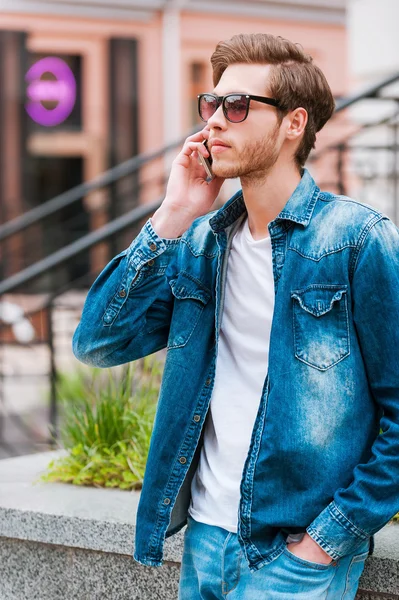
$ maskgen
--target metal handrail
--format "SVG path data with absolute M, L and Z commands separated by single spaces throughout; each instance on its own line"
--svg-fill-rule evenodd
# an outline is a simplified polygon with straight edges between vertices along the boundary
M 0 241 L 26 228 L 45 217 L 69 205 L 95 190 L 103 187 L 123 177 L 133 173 L 145 164 L 163 155 L 182 143 L 187 136 L 151 153 L 144 153 L 131 158 L 116 166 L 106 171 L 92 180 L 81 184 L 43 204 L 6 223 L 0 225 Z M 340 99 L 336 104 L 334 115 L 362 99 L 376 97 L 377 92 L 394 82 L 399 80 L 399 71 L 387 77 L 347 98 Z M 196 126 L 187 135 L 192 135 L 201 129 Z
M 162 198 L 155 202 L 137 207 L 107 224 L 99 229 L 84 236 L 78 240 L 10 277 L 0 283 L 0 295 L 10 292 L 22 285 L 40 276 L 47 270 L 55 267 L 63 263 L 100 242 L 107 239 L 116 233 L 123 230 L 145 216 L 152 214 L 162 203 Z M 69 201 L 70 203 L 82 196 L 76 194 L 83 189 L 87 192 L 96 189 L 116 180 L 116 179 L 132 172 L 132 165 L 144 164 L 144 156 L 146 161 L 162 155 L 177 146 L 181 141 L 169 145 L 150 155 L 139 155 L 107 171 L 90 182 L 85 183 L 54 199 L 52 203 L 71 193 Z M 373 97 L 381 89 L 399 79 L 399 71 L 393 75 L 338 103 L 334 112 L 338 112 L 360 100 L 369 97 Z M 30 213 L 26 214 L 18 218 L 24 226 L 28 226 L 22 219 Z M 13 224 L 17 218 L 2 227 Z M 0 227 L 0 241 L 5 238 L 1 237 L 2 229 Z M 334 143 L 339 147 L 341 143 Z M 197 126 L 194 131 L 199 131 Z M 186 139 L 186 135 L 182 141 Z
M 161 174 L 158 176 L 152 176 L 150 180 L 142 181 L 139 184 L 132 187 L 128 190 L 124 190 L 123 193 L 118 194 L 118 200 L 122 200 L 126 198 L 131 198 L 141 190 L 145 188 L 148 185 L 159 184 L 163 186 L 167 183 L 169 175 Z M 74 215 L 63 222 L 63 226 L 70 226 L 83 218 L 83 214 L 79 213 Z M 8 249 L 5 246 L 2 256 L 2 260 L 6 261 L 8 257 L 12 254 L 12 249 Z M 29 255 L 29 250 L 36 243 L 30 240 L 25 242 L 25 251 L 28 257 Z M 97 207 L 89 212 L 91 216 L 103 210 L 103 207 Z
M 99 229 L 93 231 L 58 251 L 19 272 L 0 283 L 0 295 L 11 292 L 22 285 L 35 279 L 49 270 L 73 259 L 78 255 L 99 243 L 111 239 L 116 234 L 139 222 L 145 217 L 151 216 L 156 209 L 162 204 L 163 196 L 150 204 L 139 205 L 127 213 L 111 221 Z M 183 142 L 185 138 L 154 152 L 136 156 L 110 169 L 91 181 L 80 185 L 13 220 L 0 226 L 0 241 L 22 230 L 80 199 L 88 193 L 113 183 L 119 179 L 135 172 L 142 166 L 148 162 L 162 156 Z M 57 406 L 56 386 L 57 374 L 52 326 L 52 313 L 55 298 L 74 286 L 77 282 L 87 278 L 91 279 L 91 274 L 89 270 L 84 276 L 53 289 L 46 297 L 39 308 L 34 309 L 28 314 L 33 314 L 41 310 L 47 310 L 46 316 L 48 324 L 48 342 L 50 349 L 50 370 L 48 374 L 51 386 L 51 394 L 49 420 L 56 438 Z M 335 114 L 364 98 L 375 97 L 379 90 L 399 79 L 399 72 L 371 87 L 346 99 L 341 99 L 336 103 Z M 342 147 L 342 141 L 333 144 L 330 148 Z M 314 159 L 327 149 L 314 154 Z M 0 430 L 0 441 L 3 446 L 7 444 L 2 440 Z M 188 135 L 200 130 L 197 128 Z M 378 125 L 374 122 L 371 126 Z M 0 325 L 0 330 L 4 328 Z
M 35 279 L 50 269 L 62 264 L 99 243 L 106 240 L 115 234 L 121 232 L 142 219 L 152 214 L 161 204 L 163 200 L 163 196 L 154 202 L 141 205 L 137 207 L 90 233 L 73 242 L 43 259 L 0 282 L 0 296 L 13 290 Z
M 353 138 L 361 133 L 366 130 L 374 127 L 378 127 L 389 123 L 393 117 L 399 116 L 399 110 L 394 115 L 390 115 L 385 117 L 378 121 L 374 121 L 370 123 L 365 123 L 360 126 L 354 131 L 352 131 L 345 136 L 339 140 L 327 145 L 326 146 L 310 155 L 308 159 L 311 162 L 317 161 L 321 156 L 328 152 L 336 150 L 343 144 L 345 144 Z M 357 145 L 353 147 L 357 150 Z
M 28 211 L 21 215 L 1 225 L 0 226 L 0 242 L 63 208 L 69 206 L 89 193 L 112 183 L 127 175 L 131 175 L 144 165 L 155 159 L 160 157 L 182 144 L 188 135 L 192 135 L 201 129 L 197 127 L 191 130 L 185 137 L 176 141 L 153 152 L 140 154 L 129 159 L 109 169 L 93 179 L 83 183 Z
M 344 109 L 361 100 L 368 98 L 375 98 L 378 91 L 387 86 L 399 80 L 399 72 L 397 72 L 375 84 L 373 84 L 364 88 L 363 91 L 360 91 L 351 96 L 339 100 L 336 105 L 335 112 L 339 112 Z

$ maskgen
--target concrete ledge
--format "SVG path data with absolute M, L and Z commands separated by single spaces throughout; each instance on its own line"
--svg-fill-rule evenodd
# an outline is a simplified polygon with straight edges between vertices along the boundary
M 0 460 L 0 600 L 59 600 L 91 599 L 128 600 L 176 600 L 185 528 L 165 541 L 165 564 L 158 568 L 145 567 L 133 560 L 136 514 L 140 493 L 118 490 L 75 486 L 70 484 L 32 483 L 46 468 L 51 459 L 64 455 L 64 450 Z M 399 599 L 399 524 L 388 524 L 376 534 L 374 554 L 368 558 L 360 582 L 358 600 Z

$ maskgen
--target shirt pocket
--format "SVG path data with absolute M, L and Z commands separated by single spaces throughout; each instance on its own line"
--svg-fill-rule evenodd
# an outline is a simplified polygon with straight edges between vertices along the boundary
M 193 333 L 196 327 L 204 309 L 211 297 L 211 292 L 205 285 L 196 278 L 181 270 L 176 278 L 168 280 L 174 299 L 174 303 L 167 345 L 168 348 L 177 348 L 185 346 Z
M 305 288 L 291 291 L 291 298 L 293 306 L 293 330 L 295 358 L 319 370 L 325 370 L 330 368 L 350 354 L 350 344 L 347 299 L 347 285 L 339 284 L 311 284 Z

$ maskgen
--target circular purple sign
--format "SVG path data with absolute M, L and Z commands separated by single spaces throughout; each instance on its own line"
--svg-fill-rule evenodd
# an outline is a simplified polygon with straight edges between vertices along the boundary
M 33 120 L 39 124 L 47 127 L 57 125 L 64 121 L 71 113 L 75 104 L 76 98 L 76 84 L 74 76 L 69 66 L 62 59 L 55 57 L 46 57 L 36 62 L 28 71 L 25 78 L 28 83 L 27 94 L 29 100 L 25 105 L 26 111 Z M 42 104 L 43 101 L 57 101 L 58 103 L 56 107 L 52 109 L 45 108 Z M 41 80 L 42 75 L 48 71 L 56 77 L 56 81 Z

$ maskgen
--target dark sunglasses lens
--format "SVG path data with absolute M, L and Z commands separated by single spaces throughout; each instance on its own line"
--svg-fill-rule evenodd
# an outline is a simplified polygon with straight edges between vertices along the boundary
M 208 95 L 204 95 L 200 97 L 199 108 L 199 113 L 201 118 L 206 121 L 216 112 L 217 108 L 217 102 L 214 96 Z
M 225 98 L 224 102 L 225 114 L 228 119 L 233 122 L 239 122 L 245 119 L 247 111 L 247 107 L 248 99 L 243 95 L 232 95 Z

